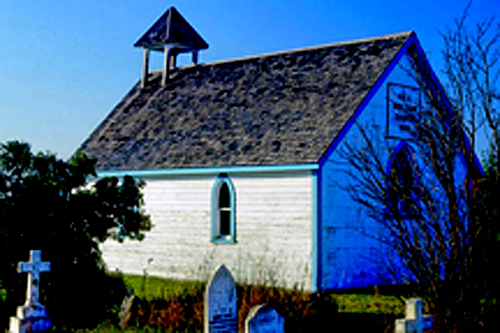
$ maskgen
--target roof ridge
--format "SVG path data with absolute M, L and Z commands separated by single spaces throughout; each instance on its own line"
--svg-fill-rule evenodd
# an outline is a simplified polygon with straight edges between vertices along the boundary
M 249 60 L 274 56 L 301 52 L 315 50 L 337 46 L 340 46 L 352 44 L 358 44 L 364 42 L 374 41 L 393 38 L 401 37 L 406 36 L 408 37 L 415 32 L 411 30 L 408 31 L 372 37 L 362 38 L 354 40 L 350 40 L 337 42 L 313 46 L 309 46 L 295 49 L 272 52 L 254 55 L 244 56 L 235 58 L 211 61 L 212 62 L 202 63 L 196 65 L 190 64 L 178 68 L 180 69 L 186 69 L 198 66 L 210 66 L 234 62 L 244 61 Z

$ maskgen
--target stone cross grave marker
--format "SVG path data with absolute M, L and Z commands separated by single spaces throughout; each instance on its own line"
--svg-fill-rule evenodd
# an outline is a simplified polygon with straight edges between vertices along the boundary
M 262 305 L 255 306 L 251 309 L 245 321 L 245 333 L 284 333 L 284 319 L 274 308 L 267 304 L 260 304 Z
M 409 332 L 421 333 L 425 330 L 431 329 L 433 326 L 433 317 L 429 315 L 422 315 L 422 300 L 414 298 L 406 300 L 406 317 L 403 319 L 396 319 L 396 325 L 395 332 L 398 333 L 411 333 Z
M 205 293 L 204 315 L 204 322 L 205 332 L 238 332 L 238 320 L 237 299 L 236 286 L 233 278 L 230 272 L 225 265 L 220 265 L 209 279 Z
M 17 317 L 11 317 L 9 332 L 43 331 L 50 329 L 51 321 L 47 316 L 45 306 L 41 305 L 39 301 L 39 297 L 40 273 L 50 271 L 50 262 L 41 262 L 41 250 L 32 250 L 30 253 L 30 262 L 18 262 L 18 273 L 28 273 L 28 280 L 26 297 L 26 301 L 24 305 L 17 308 Z

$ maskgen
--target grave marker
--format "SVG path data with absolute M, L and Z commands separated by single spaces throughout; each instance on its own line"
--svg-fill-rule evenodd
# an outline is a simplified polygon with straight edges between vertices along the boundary
M 237 300 L 236 285 L 230 272 L 225 265 L 221 265 L 212 275 L 208 282 L 205 295 L 204 313 L 205 311 L 204 322 L 205 332 L 238 332 L 238 319 Z
M 284 333 L 284 319 L 274 308 L 267 304 L 262 304 L 252 308 L 249 313 L 245 321 L 245 333 Z
M 41 331 L 50 330 L 51 322 L 47 316 L 45 306 L 41 305 L 39 301 L 39 289 L 40 273 L 50 271 L 50 262 L 41 262 L 41 251 L 37 250 L 32 250 L 30 253 L 30 262 L 18 262 L 18 273 L 28 273 L 28 281 L 26 297 L 26 301 L 24 305 L 17 308 L 17 317 L 10 317 L 10 325 L 9 332 L 15 332 Z
M 408 299 L 406 302 L 406 317 L 403 319 L 396 319 L 396 325 L 395 332 L 398 333 L 411 333 L 409 332 L 421 333 L 425 330 L 431 329 L 433 326 L 433 317 L 429 315 L 422 315 L 422 300 L 413 298 L 415 299 Z

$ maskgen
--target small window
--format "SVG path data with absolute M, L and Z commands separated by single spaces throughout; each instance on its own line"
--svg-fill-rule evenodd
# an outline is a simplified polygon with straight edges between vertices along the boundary
M 235 218 L 235 197 L 233 185 L 230 180 L 226 175 L 221 175 L 215 182 L 212 194 L 212 242 L 221 243 L 233 243 L 236 241 Z

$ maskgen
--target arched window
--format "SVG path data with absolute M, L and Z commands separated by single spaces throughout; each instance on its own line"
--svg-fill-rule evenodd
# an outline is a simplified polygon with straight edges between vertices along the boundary
M 416 163 L 413 149 L 407 143 L 402 143 L 396 147 L 395 152 L 389 161 L 388 174 L 387 206 L 393 216 L 397 215 L 405 219 L 415 217 L 418 212 L 418 203 L 420 188 L 420 177 Z
M 220 175 L 217 179 L 214 185 L 212 193 L 212 230 L 211 234 L 212 242 L 223 243 L 234 243 L 236 239 L 235 212 L 235 194 L 233 185 L 227 175 Z

